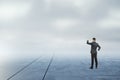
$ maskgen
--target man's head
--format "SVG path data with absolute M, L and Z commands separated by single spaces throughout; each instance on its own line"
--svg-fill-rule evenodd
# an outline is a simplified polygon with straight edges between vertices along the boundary
M 96 42 L 96 38 L 92 38 L 93 42 Z

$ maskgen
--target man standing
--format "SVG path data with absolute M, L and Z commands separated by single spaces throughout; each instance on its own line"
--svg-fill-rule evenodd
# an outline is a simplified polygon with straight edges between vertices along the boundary
M 89 42 L 89 40 L 87 40 L 87 44 L 91 45 L 91 65 L 90 69 L 93 69 L 94 62 L 95 60 L 95 64 L 97 70 L 98 65 L 97 54 L 97 49 L 98 47 L 98 52 L 101 48 L 97 42 L 96 44 L 96 38 L 92 38 L 92 42 Z

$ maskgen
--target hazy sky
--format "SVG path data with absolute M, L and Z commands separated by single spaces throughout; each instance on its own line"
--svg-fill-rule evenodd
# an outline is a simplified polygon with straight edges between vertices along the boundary
M 90 46 L 86 45 L 86 40 L 96 36 L 97 40 L 102 47 L 102 51 L 100 52 L 103 56 L 105 54 L 117 56 L 120 58 L 119 50 L 120 48 L 120 0 L 0 0 L 0 56 L 6 57 L 7 56 L 16 56 L 25 54 L 29 55 L 44 53 L 52 53 L 54 52 L 59 55 L 59 54 L 66 55 L 75 55 L 79 54 L 81 55 L 85 54 L 89 54 L 89 52 Z

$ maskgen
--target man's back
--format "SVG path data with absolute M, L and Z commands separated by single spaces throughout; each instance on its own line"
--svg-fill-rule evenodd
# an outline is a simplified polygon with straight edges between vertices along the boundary
M 94 42 L 91 42 L 91 44 L 88 40 L 87 43 L 87 44 L 91 45 L 91 53 L 97 53 L 97 46 L 99 51 L 101 47 L 100 47 L 98 43 Z

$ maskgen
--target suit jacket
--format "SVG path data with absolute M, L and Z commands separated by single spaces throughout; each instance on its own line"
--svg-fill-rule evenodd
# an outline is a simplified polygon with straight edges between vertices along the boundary
M 88 40 L 87 43 L 87 44 L 91 45 L 91 51 L 90 51 L 92 54 L 97 53 L 97 49 L 98 47 L 98 52 L 101 48 L 99 44 L 95 42 L 91 42 L 91 44 Z

